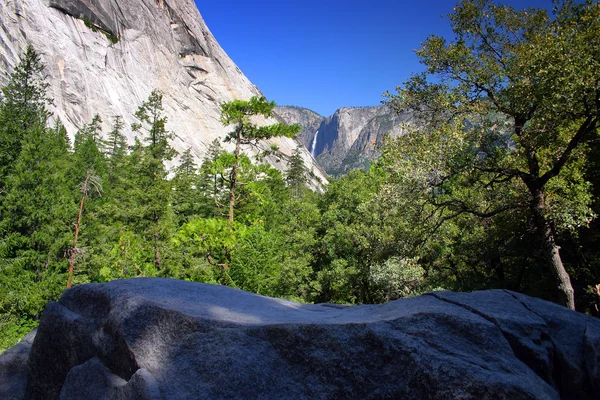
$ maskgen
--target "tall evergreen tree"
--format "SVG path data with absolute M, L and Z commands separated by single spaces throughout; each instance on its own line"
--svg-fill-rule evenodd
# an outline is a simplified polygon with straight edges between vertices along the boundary
M 107 138 L 104 142 L 105 153 L 108 158 L 109 174 L 112 178 L 114 171 L 121 162 L 127 153 L 127 142 L 123 131 L 124 127 L 124 123 L 121 116 L 113 116 L 113 129 L 108 134 Z
M 210 145 L 201 165 L 199 173 L 199 190 L 204 196 L 205 200 L 202 215 L 205 217 L 217 217 L 221 215 L 220 210 L 224 204 L 223 195 L 225 182 L 222 178 L 225 174 L 225 166 L 222 161 L 222 156 L 224 152 L 219 139 L 215 139 Z
M 141 197 L 140 202 L 147 207 L 141 223 L 149 222 L 146 228 L 151 237 L 154 256 L 154 267 L 158 272 L 162 267 L 164 253 L 161 257 L 161 248 L 168 247 L 168 233 L 170 221 L 170 213 L 171 189 L 170 184 L 167 180 L 167 172 L 164 162 L 172 159 L 178 154 L 171 146 L 169 141 L 174 135 L 166 129 L 166 119 L 164 115 L 162 103 L 163 95 L 155 89 L 146 101 L 138 109 L 136 116 L 140 122 L 131 126 L 135 133 L 145 131 L 143 139 L 147 145 L 143 148 L 143 155 L 141 160 L 138 180 L 141 185 L 138 193 Z
M 203 208 L 205 200 L 204 195 L 200 190 L 199 185 L 199 178 L 196 163 L 189 147 L 182 155 L 180 159 L 180 163 L 175 169 L 175 175 L 171 181 L 173 190 L 172 197 L 172 204 L 173 210 L 178 220 L 179 225 L 187 221 L 194 216 L 199 216 Z
M 308 172 L 303 159 L 300 152 L 300 148 L 298 146 L 294 151 L 292 155 L 289 160 L 288 167 L 286 174 L 286 182 L 290 189 L 293 196 L 298 197 L 301 192 L 301 190 L 306 184 L 308 180 L 307 176 Z
M 2 90 L 2 98 L 0 104 L 0 193 L 5 184 L 4 179 L 21 152 L 22 142 L 26 137 L 31 129 L 39 129 L 46 126 L 47 120 L 50 114 L 45 107 L 51 103 L 51 99 L 47 96 L 46 91 L 48 84 L 44 79 L 43 74 L 45 67 L 35 49 L 29 44 L 15 69 L 11 74 L 8 83 Z
M 0 200 L 0 264 L 2 268 L 0 279 L 0 319 L 18 320 L 23 329 L 30 328 L 48 301 L 57 297 L 64 288 L 66 265 L 64 251 L 67 247 L 71 224 L 70 217 L 76 207 L 71 196 L 67 174 L 70 162 L 69 145 L 63 126 L 57 121 L 54 129 L 48 129 L 46 125 L 49 113 L 45 107 L 49 102 L 45 92 L 47 85 L 40 75 L 44 68 L 33 48 L 29 46 L 3 92 L 4 96 L 0 108 L 0 167 L 1 171 Z M 4 336 L 4 325 L 0 326 L 0 336 Z

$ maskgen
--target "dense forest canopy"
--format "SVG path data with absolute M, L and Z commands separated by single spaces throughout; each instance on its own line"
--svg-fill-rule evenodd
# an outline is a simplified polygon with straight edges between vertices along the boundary
M 558 1 L 552 14 L 544 10 L 519 11 L 484 0 L 461 0 L 450 17 L 456 37 L 451 41 L 431 36 L 417 53 L 427 68 L 386 98 L 398 111 L 412 107 L 419 115 L 419 128 L 384 144 L 382 158 L 365 171 L 354 171 L 330 183 L 321 194 L 307 189 L 308 175 L 299 152 L 285 158 L 289 169 L 284 173 L 244 154 L 245 147 L 260 139 L 297 133 L 298 127 L 252 125 L 252 115 L 270 115 L 275 104 L 259 97 L 222 105 L 222 122 L 233 129 L 227 139 L 236 144 L 234 152 L 226 152 L 217 140 L 198 166 L 189 150 L 179 155 L 180 164 L 169 172 L 164 162 L 177 156 L 169 141 L 173 135 L 162 110 L 162 94 L 155 90 L 136 112 L 137 124 L 125 127 L 121 116 L 97 116 L 70 140 L 60 121 L 54 121 L 47 108 L 50 103 L 41 60 L 29 46 L 2 91 L 0 111 L 0 350 L 8 347 L 35 326 L 47 302 L 57 299 L 67 286 L 132 277 L 158 276 L 227 285 L 269 296 L 283 297 L 303 302 L 378 303 L 437 289 L 464 290 L 505 288 L 556 301 L 585 312 L 596 313 L 600 275 L 599 229 L 595 218 L 599 208 L 600 28 L 600 8 L 597 2 Z M 129 128 L 137 134 L 134 144 L 124 140 Z M 111 131 L 102 133 L 102 118 L 110 119 Z

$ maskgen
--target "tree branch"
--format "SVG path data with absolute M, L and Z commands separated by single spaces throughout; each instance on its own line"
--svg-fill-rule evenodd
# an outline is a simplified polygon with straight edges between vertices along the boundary
M 206 258 L 210 265 L 214 266 L 221 267 L 226 270 L 230 269 L 229 268 L 229 265 L 226 263 L 215 263 L 212 259 L 211 255 L 207 253 Z
M 595 129 L 599 118 L 589 115 L 579 128 L 577 132 L 570 141 L 565 150 L 549 171 L 542 175 L 538 181 L 539 187 L 543 186 L 552 178 L 558 175 L 573 151 L 579 144 L 587 133 Z

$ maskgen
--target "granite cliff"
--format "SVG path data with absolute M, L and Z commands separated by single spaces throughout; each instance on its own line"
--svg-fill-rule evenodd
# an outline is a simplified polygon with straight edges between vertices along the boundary
M 312 151 L 314 142 L 315 135 L 325 118 L 319 114 L 309 109 L 295 106 L 279 106 L 275 108 L 275 113 L 279 116 L 281 121 L 290 124 L 298 124 L 303 128 L 298 136 L 298 137 L 309 151 Z
M 193 0 L 9 0 L 0 2 L 0 84 L 6 83 L 6 79 L 28 42 L 37 50 L 46 66 L 47 79 L 50 84 L 49 93 L 54 100 L 53 114 L 60 118 L 72 136 L 83 124 L 90 122 L 94 114 L 99 114 L 104 121 L 104 132 L 109 131 L 112 116 L 121 115 L 127 126 L 133 122 L 136 109 L 155 88 L 164 93 L 164 106 L 169 129 L 177 135 L 172 145 L 180 152 L 190 147 L 196 158 L 201 159 L 212 141 L 225 135 L 228 129 L 219 122 L 220 103 L 234 99 L 246 99 L 261 93 L 244 75 L 215 40 L 199 13 Z M 300 143 L 295 140 L 283 138 L 262 145 L 277 144 L 284 154 L 290 155 Z M 324 176 L 308 152 L 304 151 L 306 166 L 324 181 Z M 286 165 L 272 157 L 269 162 L 283 170 Z M 128 132 L 128 140 L 133 141 L 133 132 Z
M 287 123 L 299 123 L 303 128 L 301 136 L 303 143 L 328 174 L 337 176 L 355 168 L 368 168 L 369 164 L 379 156 L 378 148 L 384 136 L 388 134 L 394 137 L 402 134 L 404 130 L 403 123 L 414 123 L 414 118 L 408 113 L 396 114 L 388 105 L 369 107 L 352 107 L 340 108 L 332 115 L 325 118 L 309 110 L 298 107 L 278 107 L 275 112 Z
M 77 286 L 64 292 L 59 302 L 48 304 L 37 330 L 0 357 L 0 397 L 4 399 L 233 399 L 507 399 L 596 399 L 600 389 L 600 321 L 557 305 L 509 291 L 498 290 L 469 293 L 437 292 L 380 305 L 345 306 L 326 304 L 301 304 L 265 297 L 222 286 L 154 278 L 143 278 Z

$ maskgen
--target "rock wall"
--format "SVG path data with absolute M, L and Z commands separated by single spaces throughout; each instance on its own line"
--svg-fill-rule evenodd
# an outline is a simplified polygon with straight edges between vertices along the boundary
M 379 305 L 352 306 L 300 304 L 256 295 L 226 287 L 155 278 L 140 278 L 100 284 L 81 285 L 66 291 L 58 302 L 47 305 L 29 353 L 25 394 L 21 384 L 8 396 L 31 399 L 223 399 L 227 398 L 296 399 L 542 399 L 596 399 L 600 389 L 600 321 L 549 302 L 502 290 L 467 293 L 438 292 Z M 0 377 L 9 375 L 4 354 L 0 359 Z
M 324 117 L 313 111 L 305 108 L 292 106 L 277 106 L 275 111 L 282 121 L 289 124 L 299 124 L 302 128 L 302 132 L 297 136 L 311 153 L 313 149 L 313 142 L 315 135 L 321 124 L 325 119 Z
M 164 108 L 168 119 L 167 128 L 175 133 L 174 147 L 181 152 L 189 147 L 197 159 L 201 159 L 212 141 L 225 135 L 229 130 L 220 124 L 220 103 L 236 99 L 246 99 L 261 93 L 244 75 L 218 44 L 201 17 L 193 0 L 9 0 L 0 2 L 0 84 L 6 83 L 7 76 L 18 60 L 28 42 L 34 46 L 46 65 L 51 96 L 54 100 L 54 114 L 62 120 L 71 136 L 97 113 L 104 119 L 104 131 L 109 132 L 113 115 L 121 115 L 127 125 L 135 121 L 134 114 L 141 103 L 146 100 L 153 89 L 159 89 L 164 95 Z M 299 144 L 295 139 L 273 139 L 285 155 L 290 155 Z M 325 177 L 306 151 L 305 158 L 308 168 L 324 181 Z M 273 158 L 269 162 L 281 169 L 285 169 L 285 164 Z M 133 142 L 133 133 L 128 131 L 128 140 Z

